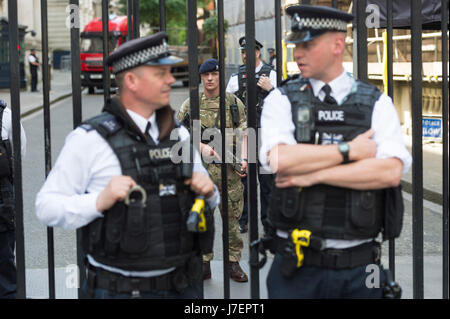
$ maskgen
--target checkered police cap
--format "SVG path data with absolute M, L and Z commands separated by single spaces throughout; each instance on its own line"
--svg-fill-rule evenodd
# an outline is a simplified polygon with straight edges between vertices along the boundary
M 292 17 L 291 26 L 291 31 L 286 38 L 286 42 L 291 43 L 295 43 L 306 42 L 328 31 L 332 31 L 347 32 L 347 23 L 353 19 L 353 15 L 347 13 L 331 7 L 324 6 L 302 5 L 294 5 L 286 8 L 286 13 Z
M 126 42 L 116 50 L 107 58 L 106 63 L 113 67 L 113 73 L 116 74 L 136 67 L 142 65 L 165 65 L 178 63 L 183 60 L 170 54 L 168 43 L 168 35 L 164 32 L 159 32 L 153 35 L 131 40 Z

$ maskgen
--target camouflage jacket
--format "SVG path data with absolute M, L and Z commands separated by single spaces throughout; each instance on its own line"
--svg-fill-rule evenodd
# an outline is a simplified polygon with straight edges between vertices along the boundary
M 225 100 L 226 112 L 226 128 L 237 128 L 243 131 L 247 129 L 247 123 L 244 104 L 233 94 L 227 92 Z M 220 129 L 220 96 L 213 98 L 209 98 L 203 93 L 201 93 L 199 98 L 200 110 L 199 108 L 201 126 L 204 128 L 211 128 L 215 126 L 216 122 L 219 124 L 218 126 Z M 186 124 L 186 119 L 189 119 L 190 109 L 190 101 L 188 98 L 182 105 L 177 117 L 180 122 Z M 239 115 L 239 124 L 236 126 L 233 125 L 232 113 L 229 107 L 234 104 L 237 104 Z

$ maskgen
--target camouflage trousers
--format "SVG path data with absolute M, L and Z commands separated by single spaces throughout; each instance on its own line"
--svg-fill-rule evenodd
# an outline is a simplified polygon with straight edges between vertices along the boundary
M 238 262 L 241 258 L 241 254 L 243 247 L 243 243 L 238 223 L 242 213 L 244 203 L 243 194 L 243 185 L 241 182 L 241 178 L 236 174 L 231 165 L 227 165 L 227 184 L 228 206 L 229 240 L 229 260 L 233 262 Z M 213 182 L 218 188 L 222 197 L 221 180 L 221 166 L 216 164 L 208 164 L 207 169 Z M 209 261 L 213 259 L 213 253 L 211 253 L 203 256 L 203 261 Z

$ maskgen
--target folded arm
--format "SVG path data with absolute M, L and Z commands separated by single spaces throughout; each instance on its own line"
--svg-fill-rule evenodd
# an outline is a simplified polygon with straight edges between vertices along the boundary
M 343 165 L 339 165 L 303 174 L 289 175 L 278 174 L 276 178 L 276 186 L 281 188 L 294 186 L 307 187 L 319 184 L 326 184 L 346 188 L 364 190 L 385 188 L 398 186 L 400 182 L 403 166 L 402 160 L 395 158 L 388 158 L 384 159 L 370 158 Z

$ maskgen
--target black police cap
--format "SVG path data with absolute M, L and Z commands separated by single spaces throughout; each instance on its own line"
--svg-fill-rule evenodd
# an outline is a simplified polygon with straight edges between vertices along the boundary
M 246 49 L 246 41 L 245 36 L 244 36 L 239 39 L 239 41 L 240 49 L 242 50 Z M 255 39 L 255 48 L 259 50 L 264 46 L 260 43 L 260 42 Z
M 215 59 L 208 59 L 202 63 L 199 69 L 199 74 L 201 74 L 209 72 L 219 71 L 219 62 Z
M 106 64 L 113 67 L 113 73 L 116 74 L 136 67 L 142 65 L 168 65 L 178 63 L 182 61 L 181 58 L 171 55 L 168 45 L 168 35 L 163 31 L 152 35 L 127 41 L 111 54 L 106 60 Z
M 294 5 L 286 8 L 286 13 L 292 17 L 291 26 L 291 30 L 286 39 L 286 43 L 297 43 L 306 42 L 315 38 L 329 31 L 334 31 L 347 32 L 347 23 L 353 19 L 353 15 L 331 7 L 324 6 L 302 5 Z

